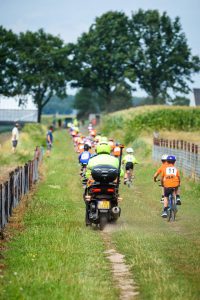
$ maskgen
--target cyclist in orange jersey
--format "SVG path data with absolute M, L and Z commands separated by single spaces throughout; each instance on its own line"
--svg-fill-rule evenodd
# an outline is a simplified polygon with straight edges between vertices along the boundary
M 78 154 L 79 153 L 82 153 L 84 150 L 84 144 L 83 140 L 78 144 L 77 149 Z
M 118 158 L 120 157 L 120 146 L 119 148 L 120 143 L 116 142 L 115 146 L 113 150 L 113 155 Z
M 113 154 L 113 150 L 115 146 L 114 140 L 111 138 L 110 137 L 108 143 L 110 146 L 111 150 L 111 154 Z
M 165 168 L 163 168 L 161 175 L 161 182 L 164 188 L 164 209 L 161 215 L 163 217 L 167 217 L 168 201 L 169 194 L 170 194 L 172 189 L 174 189 L 174 197 L 176 197 L 177 192 L 178 188 L 180 185 L 180 175 L 179 171 L 174 165 L 176 161 L 176 157 L 172 155 L 171 155 L 167 157 L 167 163 Z M 181 204 L 180 200 L 176 200 L 179 205 Z
M 92 129 L 90 132 L 90 136 L 94 138 L 95 138 L 96 134 L 96 129 Z
M 161 159 L 162 165 L 158 168 L 153 177 L 155 183 L 157 180 L 157 178 L 160 174 L 161 176 L 162 171 L 166 166 L 167 162 L 167 158 L 168 156 L 169 155 L 166 154 L 162 155 Z M 164 202 L 164 188 L 162 188 L 162 194 L 160 202 Z

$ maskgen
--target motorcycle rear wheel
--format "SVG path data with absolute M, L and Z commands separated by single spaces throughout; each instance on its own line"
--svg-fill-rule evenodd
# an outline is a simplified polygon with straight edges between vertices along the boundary
M 101 231 L 104 229 L 107 223 L 107 214 L 100 214 L 99 219 L 99 227 Z

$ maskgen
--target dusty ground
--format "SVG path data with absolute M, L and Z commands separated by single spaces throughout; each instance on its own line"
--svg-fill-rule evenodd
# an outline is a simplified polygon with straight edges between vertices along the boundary
M 105 252 L 106 256 L 108 259 L 110 261 L 113 275 L 113 278 L 120 292 L 120 300 L 132 300 L 136 299 L 139 294 L 138 286 L 135 283 L 132 277 L 132 275 L 127 264 L 125 262 L 124 255 L 123 255 L 116 251 L 116 250 L 113 244 L 112 245 L 111 237 L 109 233 L 116 229 L 116 226 L 112 226 L 109 223 L 101 234 L 107 249 Z

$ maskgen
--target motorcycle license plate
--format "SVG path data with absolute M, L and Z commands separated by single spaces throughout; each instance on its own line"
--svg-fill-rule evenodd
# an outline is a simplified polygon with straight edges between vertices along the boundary
M 109 209 L 110 207 L 110 202 L 105 200 L 103 201 L 99 201 L 98 204 L 98 209 Z

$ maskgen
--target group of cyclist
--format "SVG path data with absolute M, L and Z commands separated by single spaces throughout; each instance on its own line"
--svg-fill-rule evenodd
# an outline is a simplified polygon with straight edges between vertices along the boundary
M 118 168 L 119 164 L 119 158 L 121 154 L 121 146 L 119 142 L 115 142 L 114 139 L 109 139 L 106 137 L 96 133 L 96 129 L 93 128 L 92 124 L 89 124 L 88 129 L 88 135 L 86 136 L 82 134 L 79 130 L 77 123 L 73 124 L 73 123 L 69 126 L 69 131 L 73 139 L 75 151 L 78 153 L 78 161 L 81 166 L 81 170 L 80 175 L 85 178 L 86 182 L 90 182 L 91 178 L 91 172 L 92 168 L 98 165 L 109 165 Z M 172 155 L 168 155 L 164 154 L 161 158 L 162 164 L 153 176 L 155 183 L 160 175 L 160 179 L 162 188 L 162 194 L 161 201 L 165 204 L 161 215 L 163 218 L 167 217 L 168 203 L 168 198 L 170 193 L 172 192 L 176 198 L 176 204 L 181 206 L 180 191 L 180 175 L 179 170 L 175 167 L 176 157 Z M 124 172 L 122 167 L 120 176 L 124 176 L 124 184 L 126 184 L 128 179 L 128 174 L 134 177 L 133 171 L 134 169 L 134 165 L 138 163 L 135 157 L 133 148 L 128 147 L 125 154 L 122 159 L 122 164 L 124 167 Z
M 100 133 L 96 134 L 96 129 L 93 128 L 92 124 L 89 124 L 88 129 L 88 135 L 86 136 L 82 134 L 79 130 L 78 126 L 73 125 L 75 124 L 70 124 L 69 131 L 73 139 L 74 146 L 75 150 L 78 154 L 78 161 L 81 166 L 81 171 L 80 173 L 83 177 L 83 173 L 87 180 L 89 180 L 91 175 L 91 168 L 98 164 L 109 165 L 116 167 L 118 167 L 119 163 L 119 159 L 121 154 L 121 146 L 119 142 L 115 142 L 114 139 L 103 136 Z M 125 173 L 122 168 L 121 176 L 124 176 L 124 185 L 127 181 L 127 174 L 131 172 L 131 177 L 133 174 L 134 164 L 138 163 L 135 157 L 133 148 L 129 147 L 126 150 L 126 155 L 123 156 L 122 160 L 122 164 L 124 167 Z M 84 169 L 87 172 L 83 172 Z
M 176 157 L 172 155 L 168 155 L 166 154 L 162 155 L 161 160 L 162 164 L 156 172 L 153 177 L 155 182 L 156 182 L 159 175 L 160 175 L 160 179 L 162 188 L 162 193 L 161 202 L 164 202 L 164 207 L 161 216 L 164 218 L 168 217 L 167 216 L 168 204 L 168 198 L 171 193 L 173 193 L 174 197 L 175 197 L 177 205 L 181 205 L 180 192 L 180 175 L 179 170 L 175 167 Z

